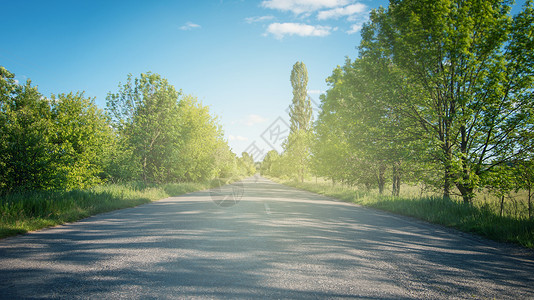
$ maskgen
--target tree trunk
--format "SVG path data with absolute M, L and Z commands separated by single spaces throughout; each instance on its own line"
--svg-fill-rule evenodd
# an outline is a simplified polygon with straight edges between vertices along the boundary
M 531 187 L 529 183 L 528 190 L 528 211 L 529 219 L 532 219 L 532 212 L 531 195 L 532 195 L 531 192 Z
M 447 161 L 445 164 L 444 182 L 443 191 L 443 198 L 445 199 L 449 199 L 450 197 L 451 177 L 451 168 L 450 161 Z
M 383 194 L 383 192 L 385 184 L 385 174 L 386 166 L 382 164 L 379 166 L 378 179 L 379 194 Z
M 504 204 L 504 195 L 501 196 L 500 210 L 500 214 L 501 218 L 503 216 Z
M 393 164 L 392 189 L 392 195 L 395 196 L 399 196 L 400 194 L 400 180 L 401 182 L 400 175 L 400 170 L 399 163 L 397 162 Z

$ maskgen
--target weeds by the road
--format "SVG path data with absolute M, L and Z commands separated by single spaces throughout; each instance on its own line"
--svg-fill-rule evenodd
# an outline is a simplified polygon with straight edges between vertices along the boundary
M 86 190 L 60 191 L 36 191 L 10 194 L 0 198 L 0 238 L 83 219 L 89 216 L 118 209 L 135 206 L 171 196 L 175 196 L 212 187 L 218 182 L 213 182 L 199 183 L 182 183 L 159 185 L 149 185 L 141 183 L 113 184 L 102 185 Z
M 478 234 L 497 241 L 515 243 L 530 248 L 534 248 L 534 220 L 519 216 L 506 215 L 501 217 L 498 210 L 493 204 L 485 202 L 475 202 L 471 204 L 465 204 L 461 201 L 439 197 L 394 197 L 374 194 L 347 187 L 336 186 L 326 183 L 283 181 L 274 179 L 283 184 L 336 198 L 347 202 L 351 202 L 420 219 L 442 225 L 455 228 L 462 231 Z

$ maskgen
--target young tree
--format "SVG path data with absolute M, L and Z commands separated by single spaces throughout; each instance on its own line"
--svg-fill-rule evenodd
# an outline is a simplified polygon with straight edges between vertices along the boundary
M 166 181 L 169 174 L 173 173 L 174 164 L 169 164 L 169 158 L 177 156 L 177 149 L 181 142 L 179 134 L 180 125 L 178 115 L 178 97 L 182 94 L 160 76 L 149 72 L 136 79 L 132 80 L 132 74 L 128 75 L 127 82 L 123 85 L 119 84 L 119 91 L 114 94 L 110 92 L 107 97 L 107 108 L 111 115 L 114 127 L 118 132 L 122 139 L 128 146 L 127 150 L 133 155 L 132 159 L 137 161 L 140 167 L 141 179 L 146 182 L 157 182 Z

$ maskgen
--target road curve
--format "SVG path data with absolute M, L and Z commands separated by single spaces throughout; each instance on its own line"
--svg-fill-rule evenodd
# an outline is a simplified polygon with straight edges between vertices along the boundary
M 534 257 L 531 253 L 512 246 L 500 244 L 426 223 L 337 201 L 315 194 L 283 186 L 262 178 L 249 178 L 243 182 L 244 195 L 239 203 L 229 207 L 218 206 L 211 200 L 226 191 L 201 191 L 140 206 L 91 217 L 81 221 L 6 239 L 0 241 L 0 299 L 33 298 L 116 299 L 159 298 L 307 298 L 420 299 L 534 299 Z

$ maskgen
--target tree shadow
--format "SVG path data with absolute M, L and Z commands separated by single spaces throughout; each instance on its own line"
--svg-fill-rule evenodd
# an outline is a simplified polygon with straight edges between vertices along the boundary
M 243 199 L 232 207 L 219 207 L 211 201 L 209 191 L 198 192 L 128 209 L 107 213 L 77 222 L 0 241 L 0 298 L 298 298 L 354 298 L 377 299 L 441 298 L 527 298 L 533 295 L 534 260 L 531 252 L 523 255 L 511 253 L 514 248 L 422 222 L 340 202 L 331 201 L 324 197 L 260 180 L 256 183 L 245 179 Z

